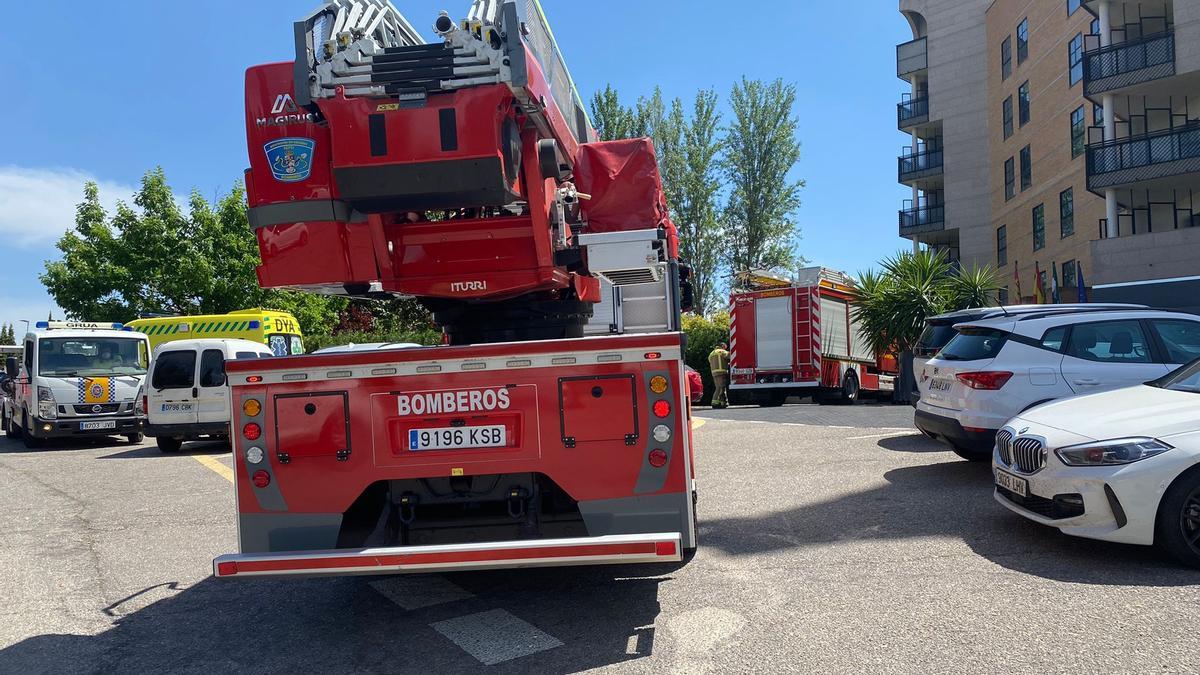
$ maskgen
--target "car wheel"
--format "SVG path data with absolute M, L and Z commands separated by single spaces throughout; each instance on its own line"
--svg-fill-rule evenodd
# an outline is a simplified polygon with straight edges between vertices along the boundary
M 991 450 L 973 450 L 957 445 L 951 445 L 953 452 L 961 458 L 968 461 L 977 462 L 989 461 L 992 456 Z
M 23 443 L 27 449 L 37 449 L 42 448 L 45 444 L 45 439 L 35 437 L 30 430 L 29 418 L 27 414 L 23 412 L 22 423 L 22 431 L 21 435 Z
M 1190 470 L 1176 479 L 1163 496 L 1156 519 L 1156 544 L 1184 564 L 1195 567 L 1200 567 L 1200 467 Z
M 168 453 L 178 452 L 182 446 L 182 439 L 169 437 L 160 437 L 162 436 L 156 438 L 157 445 L 161 452 Z
M 846 405 L 853 405 L 859 398 L 861 392 L 857 376 L 852 370 L 844 376 L 840 395 L 839 402 Z
M 125 436 L 129 443 L 134 444 L 141 444 L 144 440 L 144 434 L 139 432 L 140 433 L 128 434 Z

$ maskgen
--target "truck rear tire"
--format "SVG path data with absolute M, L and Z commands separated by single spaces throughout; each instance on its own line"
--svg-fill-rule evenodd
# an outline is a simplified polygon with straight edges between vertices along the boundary
M 139 432 L 140 433 L 128 434 L 125 436 L 129 443 L 134 444 L 141 444 L 144 440 L 144 434 Z
M 182 446 L 182 439 L 161 436 L 156 438 L 157 445 L 161 452 L 166 453 L 171 453 L 178 452 Z

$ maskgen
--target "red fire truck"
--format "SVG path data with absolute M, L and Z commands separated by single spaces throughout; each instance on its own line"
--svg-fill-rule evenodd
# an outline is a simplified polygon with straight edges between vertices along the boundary
M 732 294 L 730 305 L 730 398 L 732 403 L 755 403 L 765 406 L 781 406 L 789 396 L 812 397 L 820 403 L 834 402 L 853 403 L 863 393 L 892 393 L 898 368 L 894 357 L 876 355 L 866 343 L 850 310 L 853 280 L 843 273 L 819 267 L 800 270 L 795 281 L 777 278 L 765 272 L 752 272 L 739 275 L 739 284 L 743 289 Z
M 598 142 L 536 0 L 478 0 L 463 21 L 437 17 L 438 43 L 429 44 L 384 0 L 332 0 L 295 25 L 296 61 L 252 67 L 246 74 L 249 217 L 260 247 L 260 285 L 363 297 L 416 296 L 433 314 L 449 343 L 440 347 L 349 352 L 229 362 L 240 551 L 214 560 L 217 577 L 382 573 L 551 565 L 681 561 L 696 545 L 694 457 L 679 322 L 690 295 L 650 141 Z M 615 288 L 631 303 L 657 297 L 658 311 L 593 322 L 593 306 L 611 304 Z

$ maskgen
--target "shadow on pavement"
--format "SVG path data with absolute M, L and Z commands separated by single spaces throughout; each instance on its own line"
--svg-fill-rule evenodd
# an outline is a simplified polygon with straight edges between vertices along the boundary
M 703 546 L 717 547 L 732 555 L 751 555 L 849 541 L 895 540 L 919 537 L 951 536 L 960 538 L 976 553 L 1005 568 L 1050 579 L 1075 583 L 1141 586 L 1200 585 L 1200 573 L 1181 566 L 1151 547 L 1130 546 L 1071 537 L 1024 519 L 994 502 L 991 469 L 987 463 L 949 461 L 940 463 L 894 469 L 884 474 L 886 486 L 754 518 L 701 519 Z
M 198 441 L 184 444 L 179 452 L 164 453 L 155 446 L 144 446 L 100 457 L 96 459 L 130 459 L 177 456 L 182 455 L 220 455 L 229 453 L 231 449 L 227 442 L 215 441 Z
M 570 672 L 601 667 L 648 656 L 653 650 L 655 620 L 659 613 L 658 586 L 665 578 L 624 577 L 622 568 L 602 567 L 462 573 L 442 577 L 473 596 L 407 611 L 370 586 L 389 577 L 362 577 L 269 581 L 220 581 L 210 578 L 115 620 L 109 630 L 94 636 L 48 634 L 32 637 L 0 651 L 0 673 L 148 672 L 171 671 L 205 672 L 245 670 L 255 672 L 466 672 L 484 670 L 484 666 L 429 624 L 502 608 L 564 643 L 560 646 L 488 667 L 487 672 Z M 173 581 L 133 593 L 128 600 L 156 589 L 174 590 Z M 644 567 L 627 573 L 645 575 Z
M 880 448 L 894 452 L 925 453 L 950 452 L 950 448 L 930 439 L 918 432 L 912 434 L 882 438 L 876 443 Z
M 20 439 L 9 439 L 0 437 L 0 454 L 41 453 L 60 451 L 66 451 L 104 447 L 123 446 L 127 447 L 131 444 L 123 437 L 115 436 L 111 437 L 101 436 L 97 437 L 64 438 L 47 440 L 43 447 L 34 449 L 26 448 Z

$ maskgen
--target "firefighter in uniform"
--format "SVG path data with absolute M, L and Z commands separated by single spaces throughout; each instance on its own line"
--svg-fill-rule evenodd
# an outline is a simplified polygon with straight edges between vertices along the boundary
M 727 390 L 729 383 L 729 354 L 726 342 L 720 342 L 709 355 L 708 359 L 715 390 L 712 399 L 712 408 L 725 408 L 728 404 Z

